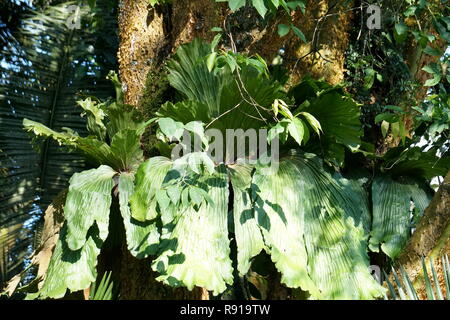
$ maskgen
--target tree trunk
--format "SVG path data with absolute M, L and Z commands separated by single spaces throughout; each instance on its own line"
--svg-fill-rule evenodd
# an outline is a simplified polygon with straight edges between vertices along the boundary
M 422 270 L 422 257 L 429 259 L 433 259 L 438 273 L 441 287 L 445 290 L 444 280 L 442 270 L 442 265 L 440 259 L 442 255 L 450 255 L 450 172 L 449 172 L 438 190 L 429 206 L 426 210 L 416 229 L 405 248 L 397 259 L 396 263 L 400 266 L 404 267 L 417 289 L 423 299 L 425 296 L 424 280 Z

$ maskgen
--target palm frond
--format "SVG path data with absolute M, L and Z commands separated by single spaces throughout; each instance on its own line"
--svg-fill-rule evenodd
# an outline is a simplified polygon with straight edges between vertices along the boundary
M 92 95 L 102 98 L 112 96 L 114 92 L 105 78 L 108 71 L 115 68 L 117 62 L 108 54 L 115 51 L 117 44 L 113 32 L 116 19 L 114 10 L 110 8 L 109 1 L 97 1 L 97 11 L 90 11 L 86 4 L 81 7 L 82 28 L 70 30 L 66 24 L 71 12 L 67 8 L 76 2 L 65 2 L 58 5 L 49 6 L 43 11 L 31 11 L 21 23 L 17 33 L 9 36 L 8 45 L 1 49 L 0 81 L 0 165 L 0 226 L 17 225 L 28 221 L 27 226 L 8 232 L 11 238 L 20 239 L 20 233 L 28 233 L 21 244 L 15 243 L 13 247 L 8 249 L 9 260 L 18 261 L 22 251 L 27 250 L 32 242 L 31 230 L 32 222 L 38 219 L 44 209 L 61 189 L 65 188 L 71 175 L 87 165 L 78 154 L 61 148 L 54 142 L 47 141 L 37 144 L 40 153 L 33 150 L 28 134 L 22 129 L 22 121 L 25 117 L 44 124 L 55 131 L 67 126 L 83 134 L 86 120 L 78 115 L 83 111 L 77 107 L 75 102 L 79 94 Z M 20 262 L 15 268 L 8 267 L 9 273 L 0 278 L 0 284 L 19 271 L 22 267 Z

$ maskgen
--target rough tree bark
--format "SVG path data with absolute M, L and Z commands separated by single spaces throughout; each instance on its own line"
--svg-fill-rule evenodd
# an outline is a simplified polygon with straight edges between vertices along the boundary
M 445 290 L 444 279 L 442 271 L 441 256 L 446 254 L 450 256 L 450 172 L 449 172 L 438 190 L 429 206 L 426 210 L 416 229 L 405 248 L 396 261 L 397 264 L 403 266 L 411 278 L 417 288 L 421 298 L 425 298 L 425 291 L 424 280 L 422 270 L 422 256 L 427 260 L 433 259 L 438 274 L 441 287 Z

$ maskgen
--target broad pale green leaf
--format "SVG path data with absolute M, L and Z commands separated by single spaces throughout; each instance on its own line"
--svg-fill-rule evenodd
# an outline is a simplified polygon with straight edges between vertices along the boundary
M 317 154 L 322 155 L 327 162 L 339 166 L 343 166 L 344 156 L 344 151 L 341 146 L 345 146 L 353 152 L 359 149 L 362 143 L 361 138 L 363 132 L 360 120 L 360 108 L 356 102 L 345 94 L 340 86 L 330 86 L 328 83 L 307 78 L 299 84 L 290 90 L 289 95 L 293 97 L 301 112 L 307 112 L 313 116 L 320 124 L 323 132 L 319 141 L 318 137 L 312 137 L 309 144 L 304 145 L 307 151 Z M 302 106 L 306 103 L 305 107 Z
M 129 200 L 134 191 L 134 174 L 125 172 L 120 174 L 118 187 L 119 191 L 119 197 L 120 209 L 124 224 L 126 235 L 128 249 L 132 255 L 139 259 L 147 258 L 150 255 L 155 254 L 159 243 L 159 233 L 156 224 L 148 221 L 144 222 L 140 222 L 132 217 L 129 205 Z
M 200 184 L 207 184 L 209 188 L 208 193 L 214 201 L 213 207 L 205 200 L 196 211 L 192 206 L 179 213 L 173 222 L 164 225 L 161 243 L 161 250 L 159 255 L 152 265 L 153 270 L 158 271 L 161 275 L 158 280 L 173 286 L 184 285 L 190 290 L 195 286 L 199 286 L 211 291 L 216 295 L 223 292 L 228 284 L 232 284 L 233 280 L 227 225 L 228 199 L 229 195 L 227 174 L 224 167 L 220 167 L 213 176 L 202 176 L 198 182 Z
M 68 231 L 67 234 L 67 244 L 71 250 L 80 250 L 86 241 L 88 231 L 96 221 L 99 231 L 99 237 L 104 241 L 108 234 L 110 207 L 112 198 L 111 193 L 114 185 L 113 176 L 117 173 L 108 166 L 101 165 L 99 168 L 85 171 L 80 173 L 75 173 L 70 180 L 69 190 L 64 209 L 64 215 L 66 219 Z
M 304 215 L 301 199 L 298 195 L 307 188 L 306 182 L 293 175 L 298 171 L 292 163 L 282 161 L 278 170 L 270 175 L 263 175 L 257 170 L 253 178 L 252 188 L 255 201 L 256 218 L 264 236 L 264 240 L 273 261 L 278 269 L 282 274 L 281 282 L 290 287 L 299 287 L 310 292 L 315 297 L 320 297 L 320 291 L 309 275 L 307 268 L 308 258 L 304 238 Z
M 328 94 L 321 95 L 318 99 L 312 100 L 310 106 L 305 110 L 314 116 L 320 123 L 324 133 L 324 135 L 333 137 L 337 143 L 339 143 L 347 147 L 351 150 L 357 149 L 361 144 L 362 128 L 360 120 L 360 107 L 351 99 L 341 95 L 336 92 L 331 92 Z
M 209 71 L 206 62 L 207 57 L 211 52 L 211 45 L 204 43 L 198 38 L 193 41 L 180 47 L 174 57 L 168 61 L 167 66 L 169 70 L 168 80 L 172 86 L 184 94 L 189 100 L 198 101 L 210 107 L 213 114 L 218 114 L 219 109 L 221 92 L 223 87 L 223 82 L 220 77 L 215 76 L 214 73 Z
M 220 55 L 216 58 L 217 66 L 220 60 L 224 60 L 235 69 L 233 73 L 229 67 L 216 67 L 211 73 L 208 69 L 207 58 L 211 51 L 211 45 L 197 39 L 192 42 L 179 48 L 176 55 L 168 63 L 169 74 L 168 78 L 172 86 L 185 95 L 191 102 L 185 101 L 176 104 L 166 103 L 158 112 L 159 116 L 168 117 L 185 124 L 192 121 L 201 121 L 210 128 L 215 128 L 225 132 L 226 129 L 239 129 L 258 128 L 267 124 L 263 119 L 270 119 L 270 114 L 267 109 L 275 99 L 282 97 L 280 84 L 268 78 L 264 69 L 259 67 L 262 63 L 257 59 L 251 59 L 243 55 L 229 53 Z M 241 77 L 235 76 L 238 71 Z M 241 85 L 245 83 L 245 89 Z
M 282 282 L 291 287 L 300 287 L 310 292 L 314 298 L 331 299 L 371 299 L 382 295 L 383 289 L 368 272 L 369 260 L 367 255 L 362 213 L 360 208 L 355 208 L 355 198 L 361 195 L 352 191 L 354 187 L 344 186 L 342 181 L 338 181 L 325 171 L 317 157 L 310 154 L 286 157 L 280 161 L 279 168 L 274 174 L 265 176 L 256 171 L 253 182 L 253 189 L 256 196 L 256 207 L 259 224 L 263 231 L 265 241 L 274 262 L 282 274 Z
M 412 200 L 421 215 L 431 200 L 430 192 L 411 180 L 396 181 L 388 176 L 379 176 L 374 179 L 372 186 L 373 219 L 370 243 L 370 247 L 372 251 L 378 252 L 380 244 L 383 251 L 393 259 L 398 255 L 408 239 L 411 232 L 412 221 L 411 214 L 411 202 Z
M 247 274 L 251 264 L 251 259 L 260 253 L 265 247 L 261 231 L 258 226 L 250 195 L 252 178 L 252 167 L 248 165 L 235 165 L 227 167 L 233 189 L 234 199 L 233 208 L 234 230 L 238 253 L 237 259 L 239 263 L 237 267 L 240 275 L 243 276 Z
M 98 236 L 98 229 L 94 227 L 89 232 L 87 239 L 84 244 L 79 250 L 73 251 L 67 246 L 67 224 L 61 230 L 58 241 L 50 261 L 43 285 L 38 293 L 29 296 L 28 299 L 39 298 L 47 298 L 58 299 L 64 297 L 68 289 L 72 292 L 86 289 L 96 280 L 97 272 L 96 270 L 97 260 L 103 242 Z
M 136 185 L 134 194 L 130 197 L 131 214 L 133 218 L 144 223 L 147 220 L 153 220 L 158 216 L 158 212 L 156 210 L 157 206 L 157 202 L 155 198 L 157 191 L 160 190 L 165 177 L 172 166 L 172 162 L 168 158 L 162 157 L 153 157 L 141 164 L 136 173 Z
M 113 102 L 105 110 L 109 120 L 108 124 L 106 125 L 108 134 L 111 139 L 119 132 L 126 129 L 131 130 L 136 130 L 138 134 L 142 134 L 145 128 L 146 124 L 142 119 L 143 119 L 135 107 L 117 102 Z
M 372 225 L 372 216 L 369 204 L 369 196 L 368 192 L 364 187 L 368 182 L 371 176 L 368 172 L 362 171 L 349 172 L 344 176 L 338 173 L 334 173 L 333 177 L 339 184 L 346 199 L 351 199 L 353 209 L 346 212 L 353 217 L 356 226 L 362 226 L 365 232 L 365 237 L 368 238 Z

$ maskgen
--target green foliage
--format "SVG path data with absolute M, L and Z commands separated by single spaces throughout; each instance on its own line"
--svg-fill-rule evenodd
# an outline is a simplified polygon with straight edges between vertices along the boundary
M 274 15 L 279 11 L 277 10 L 281 8 L 286 15 L 291 19 L 291 13 L 295 10 L 301 10 L 302 13 L 305 13 L 306 7 L 306 0 L 295 1 L 275 0 L 214 0 L 217 2 L 228 2 L 229 7 L 232 11 L 236 11 L 247 5 L 248 2 L 259 14 L 263 18 Z M 296 36 L 300 38 L 303 42 L 307 42 L 306 38 L 302 31 L 292 23 L 288 24 L 290 25 L 280 24 L 278 26 L 278 33 L 280 37 L 284 37 L 292 30 Z
M 425 259 L 422 257 L 422 273 L 425 281 L 426 297 L 427 300 L 450 300 L 450 266 L 448 256 L 446 255 L 441 257 L 441 261 L 445 290 L 445 297 L 443 293 L 444 288 L 441 287 L 436 269 L 432 260 L 430 260 L 430 267 L 433 281 L 433 285 L 430 280 L 430 276 L 426 266 Z M 389 299 L 396 300 L 419 300 L 416 289 L 414 287 L 412 282 L 402 266 L 401 265 L 400 270 L 401 279 L 393 268 L 392 272 L 394 279 L 394 283 L 390 282 L 388 275 L 385 273 L 386 280 L 390 294 Z
M 317 153 L 336 168 L 344 164 L 344 150 L 359 151 L 363 142 L 359 106 L 337 86 L 333 87 L 322 81 L 306 79 L 287 93 L 268 73 L 260 59 L 227 52 L 217 52 L 214 45 L 195 40 L 181 48 L 168 64 L 168 81 L 180 94 L 181 100 L 164 104 L 157 112 L 158 117 L 147 122 L 139 121 L 132 110 L 119 101 L 103 103 L 86 100 L 81 104 L 85 111 L 91 136 L 83 139 L 73 132 L 58 133 L 35 123 L 26 122 L 27 128 L 41 135 L 52 137 L 97 159 L 101 167 L 80 173 L 72 178 L 66 205 L 69 211 L 63 234 L 58 243 L 61 253 L 53 255 L 50 269 L 39 297 L 61 297 L 67 288 L 73 291 L 85 288 L 98 278 L 94 272 L 73 281 L 56 272 L 56 265 L 70 271 L 74 265 L 90 271 L 98 251 L 82 260 L 61 261 L 61 255 L 82 254 L 94 241 L 99 251 L 106 238 L 112 190 L 118 191 L 118 198 L 129 250 L 135 257 L 142 258 L 155 255 L 151 268 L 160 274 L 157 279 L 171 286 L 202 287 L 218 295 L 234 283 L 230 239 L 236 239 L 238 272 L 242 277 L 247 274 L 255 258 L 263 250 L 270 256 L 281 276 L 281 281 L 289 287 L 300 288 L 316 299 L 369 299 L 381 297 L 385 290 L 369 274 L 368 248 L 376 250 L 381 242 L 383 251 L 394 257 L 408 235 L 410 201 L 414 200 L 418 217 L 429 203 L 429 188 L 421 186 L 425 179 L 439 174 L 450 166 L 446 157 L 440 165 L 427 169 L 428 163 L 437 157 L 413 148 L 400 148 L 378 160 L 378 167 L 374 168 L 374 183 L 352 171 L 345 177 L 324 164 L 318 156 L 304 151 L 319 146 L 324 149 Z M 277 164 L 278 171 L 261 164 L 253 165 L 245 158 L 227 158 L 224 163 L 215 163 L 208 155 L 211 139 L 206 133 L 206 128 L 215 128 L 224 133 L 227 129 L 270 128 L 272 138 L 281 137 L 283 156 Z M 173 161 L 163 155 L 144 160 L 137 146 L 144 129 L 151 121 L 159 124 L 155 134 L 162 152 L 168 153 L 184 144 L 183 135 L 200 138 L 201 144 L 196 150 Z M 107 156 L 99 158 L 96 151 L 86 151 L 85 142 L 103 146 Z M 403 180 L 410 170 L 416 171 L 417 185 Z M 88 213 L 92 205 L 94 197 L 98 203 L 95 213 Z M 404 232 L 393 240 L 393 231 L 401 228 Z M 390 189 L 388 193 L 379 193 L 381 187 Z M 121 84 L 112 76 L 119 91 Z M 57 289 L 48 288 L 54 281 Z M 370 224 L 371 212 L 375 220 Z
M 320 136 L 320 140 L 313 139 L 309 150 L 317 154 L 321 154 L 326 161 L 336 166 L 341 167 L 344 163 L 344 148 L 348 148 L 352 152 L 358 151 L 362 144 L 361 138 L 363 133 L 361 127 L 359 106 L 354 100 L 344 93 L 340 86 L 333 87 L 323 81 L 317 81 L 308 78 L 290 90 L 289 95 L 293 98 L 298 109 L 294 114 L 298 114 L 301 112 L 307 112 L 316 120 L 312 123 L 319 123 L 324 136 Z

